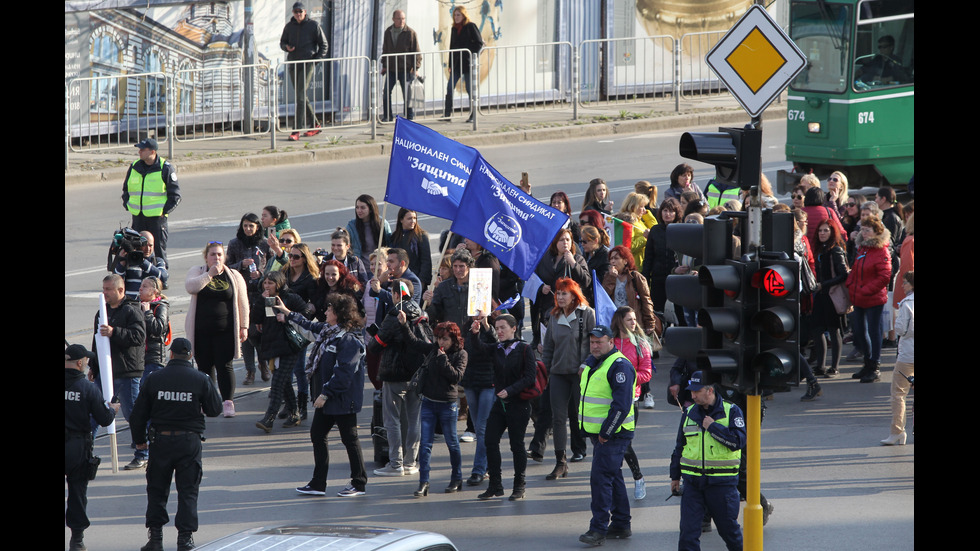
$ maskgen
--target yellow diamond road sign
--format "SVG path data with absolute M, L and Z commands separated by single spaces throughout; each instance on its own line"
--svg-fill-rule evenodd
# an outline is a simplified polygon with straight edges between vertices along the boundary
M 781 93 L 793 78 L 805 67 L 806 59 L 803 54 L 760 5 L 753 5 L 735 25 L 707 55 L 706 61 L 750 115 L 756 118 Z

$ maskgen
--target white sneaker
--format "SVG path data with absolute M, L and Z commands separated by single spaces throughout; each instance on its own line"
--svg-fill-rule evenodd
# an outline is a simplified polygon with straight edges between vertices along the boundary
M 404 476 L 405 475 L 411 475 L 418 474 L 419 472 L 419 468 L 417 464 L 409 466 L 407 465 L 403 467 Z
M 402 476 L 406 474 L 402 467 L 393 467 L 390 463 L 384 467 L 373 471 L 376 476 L 387 477 L 393 477 Z
M 460 442 L 473 442 L 475 439 L 475 434 L 471 432 L 464 432 L 462 436 L 459 438 Z
M 645 478 L 641 478 L 634 481 L 634 496 L 636 500 L 641 500 L 646 497 Z
M 651 393 L 646 393 L 643 397 L 643 404 L 645 409 L 653 409 L 655 406 L 655 402 L 653 397 Z
M 231 418 L 235 416 L 235 410 L 233 401 L 229 400 L 223 401 L 223 417 L 227 418 Z

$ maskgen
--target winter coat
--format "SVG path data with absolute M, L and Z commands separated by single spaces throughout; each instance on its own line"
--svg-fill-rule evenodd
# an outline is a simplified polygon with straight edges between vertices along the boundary
M 290 355 L 296 352 L 291 349 L 286 333 L 287 323 L 280 322 L 274 317 L 267 317 L 264 302 L 265 297 L 258 296 L 251 310 L 251 323 L 260 329 L 260 344 L 257 348 L 260 360 L 266 360 Z M 289 310 L 303 314 L 307 319 L 312 318 L 313 310 L 296 294 L 287 290 L 282 290 L 279 294 L 280 299 Z
M 106 305 L 108 325 L 113 326 L 113 333 L 109 338 L 112 363 L 112 378 L 117 379 L 141 377 L 145 364 L 144 359 L 146 332 L 144 318 L 137 303 L 126 297 L 118 307 L 112 308 Z M 91 365 L 94 373 L 99 374 L 99 363 L 97 357 L 91 360 Z M 98 335 L 100 317 L 98 311 L 95 316 L 94 331 Z M 97 350 L 94 336 L 91 350 Z
M 914 292 L 907 295 L 901 302 L 898 307 L 895 321 L 895 333 L 900 337 L 899 341 L 897 362 L 914 363 Z
M 166 365 L 169 360 L 168 351 L 169 346 L 164 343 L 170 328 L 169 302 L 162 298 L 150 303 L 150 310 L 143 311 L 146 333 L 146 340 L 144 364 Z
M 656 321 L 654 317 L 654 312 L 649 290 L 646 279 L 640 272 L 634 270 L 628 273 L 625 284 L 625 289 L 627 304 L 637 314 L 637 320 L 646 335 L 652 335 L 656 328 Z M 602 281 L 603 289 L 615 303 L 615 290 L 618 277 L 609 272 Z
M 426 318 L 416 303 L 406 300 L 391 308 L 382 322 L 377 334 L 368 343 L 368 350 L 381 355 L 378 378 L 382 381 L 393 382 L 408 382 L 425 359 L 425 354 L 410 346 L 404 336 L 403 329 L 397 317 L 398 309 L 403 309 L 406 315 L 408 327 L 417 339 L 435 343 L 434 336 Z
M 469 51 L 450 54 L 450 67 L 453 72 L 464 74 L 470 72 L 470 53 L 476 54 L 480 52 L 484 46 L 484 41 L 480 32 L 475 23 L 469 22 L 458 31 L 455 25 L 451 28 L 450 50 L 464 49 Z
M 887 301 L 887 289 L 891 276 L 890 233 L 886 227 L 883 234 L 876 235 L 869 239 L 862 239 L 859 232 L 857 242 L 857 255 L 847 280 L 847 286 L 850 299 L 853 305 L 858 308 L 868 308 L 884 305 Z
M 590 307 L 584 304 L 574 310 L 573 314 L 567 317 L 562 314 L 553 315 L 548 325 L 543 341 L 543 353 L 542 360 L 547 367 L 550 373 L 565 375 L 578 374 L 579 368 L 590 352 L 589 345 L 589 333 L 595 325 L 595 311 Z

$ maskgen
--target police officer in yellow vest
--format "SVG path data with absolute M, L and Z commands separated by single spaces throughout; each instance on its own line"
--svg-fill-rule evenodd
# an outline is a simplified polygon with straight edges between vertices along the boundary
M 158 145 L 156 139 L 146 138 L 136 144 L 140 159 L 132 164 L 127 173 L 122 192 L 122 204 L 133 216 L 131 228 L 137 231 L 149 231 L 155 238 L 155 256 L 163 261 L 169 270 L 166 252 L 168 233 L 167 216 L 176 208 L 181 199 L 175 167 L 157 154 Z
M 670 471 L 672 493 L 678 494 L 683 476 L 684 485 L 681 509 L 679 551 L 699 550 L 702 521 L 706 510 L 710 513 L 729 551 L 742 550 L 742 532 L 738 523 L 739 497 L 737 486 L 741 453 L 746 441 L 745 418 L 740 408 L 717 395 L 713 386 L 704 383 L 701 370 L 692 374 L 687 387 L 694 401 L 684 412 L 679 429 L 676 446 L 671 458 Z
M 579 421 L 581 430 L 590 436 L 593 446 L 593 456 L 590 480 L 592 518 L 588 531 L 580 536 L 579 541 L 594 546 L 600 545 L 607 539 L 623 539 L 631 536 L 631 523 L 630 506 L 622 471 L 624 455 L 634 436 L 635 422 L 633 402 L 636 380 L 636 369 L 623 354 L 617 350 L 612 341 L 614 334 L 608 326 L 596 325 L 590 333 L 590 355 L 584 362 L 580 381 L 581 399 L 579 405 Z
M 708 203 L 709 209 L 718 206 L 722 206 L 730 200 L 740 200 L 740 189 L 737 183 L 726 184 L 713 179 L 705 186 L 704 193 Z

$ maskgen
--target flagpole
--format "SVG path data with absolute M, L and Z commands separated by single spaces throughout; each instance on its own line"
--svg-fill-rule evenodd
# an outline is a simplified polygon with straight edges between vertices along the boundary
M 438 278 L 439 274 L 439 269 L 441 265 L 442 258 L 444 257 L 449 244 L 454 233 L 450 230 L 448 232 L 441 251 L 440 250 L 439 262 L 435 266 L 433 270 L 433 278 Z M 423 300 L 421 308 L 424 312 L 428 304 L 428 300 Z

